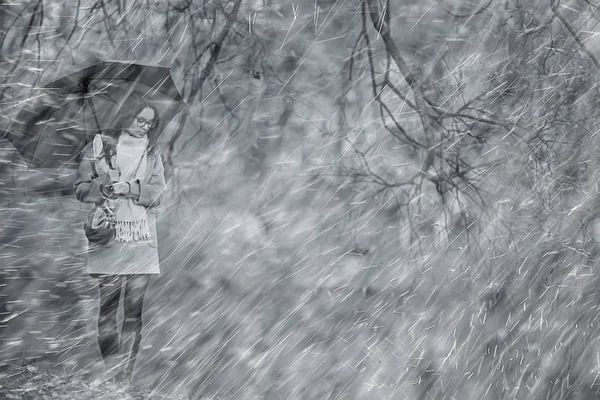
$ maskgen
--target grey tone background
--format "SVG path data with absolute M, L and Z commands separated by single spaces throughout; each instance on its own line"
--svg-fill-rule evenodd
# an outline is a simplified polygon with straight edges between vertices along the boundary
M 151 1 L 35 0 L 0 2 L 0 127 L 8 129 L 31 88 L 68 72 L 92 56 L 167 65 L 191 110 L 166 127 L 161 141 L 169 184 L 158 222 L 162 274 L 153 281 L 147 296 L 143 342 L 135 376 L 136 393 L 92 383 L 101 359 L 93 337 L 98 290 L 84 269 L 82 220 L 86 210 L 70 192 L 73 170 L 28 170 L 9 143 L 2 141 L 0 160 L 0 247 L 2 396 L 40 398 L 48 392 L 69 398 L 148 398 L 314 399 L 595 399 L 599 388 L 598 276 L 596 235 L 599 74 L 596 1 L 320 0 Z

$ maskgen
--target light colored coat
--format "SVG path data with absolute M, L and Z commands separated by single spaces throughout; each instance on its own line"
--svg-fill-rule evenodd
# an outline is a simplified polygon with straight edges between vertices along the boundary
M 146 241 L 132 242 L 119 242 L 113 241 L 105 246 L 88 245 L 87 252 L 87 269 L 90 274 L 122 275 L 129 274 L 160 274 L 156 225 L 156 208 L 160 203 L 165 186 L 164 167 L 158 150 L 148 153 L 147 161 L 146 178 L 139 181 L 140 193 L 138 201 L 134 199 L 134 203 L 146 207 L 150 234 L 150 239 Z M 109 182 L 108 176 L 104 172 L 96 170 L 92 144 L 91 142 L 83 151 L 74 187 L 76 199 L 84 203 L 101 204 L 104 200 L 100 191 L 100 184 Z

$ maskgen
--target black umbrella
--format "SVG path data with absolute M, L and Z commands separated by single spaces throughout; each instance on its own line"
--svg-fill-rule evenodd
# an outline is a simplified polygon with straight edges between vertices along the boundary
M 142 97 L 155 107 L 159 113 L 162 127 L 166 126 L 185 105 L 172 79 L 169 68 L 142 64 L 112 61 L 101 61 L 49 83 L 34 91 L 30 101 L 22 109 L 9 129 L 3 137 L 10 141 L 24 158 L 30 167 L 41 168 L 75 168 L 82 149 L 96 134 L 114 127 L 115 118 L 121 107 L 126 106 L 130 96 Z

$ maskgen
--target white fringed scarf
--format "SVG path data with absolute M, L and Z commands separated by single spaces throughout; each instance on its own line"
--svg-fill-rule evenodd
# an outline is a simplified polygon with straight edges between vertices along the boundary
M 122 133 L 119 138 L 116 151 L 116 163 L 115 167 L 120 174 L 120 181 L 125 182 L 132 182 L 137 179 L 143 181 L 146 175 L 147 163 L 147 152 L 148 140 L 147 136 L 140 138 L 136 138 L 126 133 Z M 116 202 L 115 208 L 116 228 L 116 241 L 120 241 L 125 242 L 147 240 L 150 238 L 150 231 L 148 225 L 146 210 L 144 206 L 134 204 L 133 199 L 120 198 Z

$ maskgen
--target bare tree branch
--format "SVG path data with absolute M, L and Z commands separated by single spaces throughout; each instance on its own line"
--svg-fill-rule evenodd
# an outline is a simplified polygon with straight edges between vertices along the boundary
M 229 33 L 241 6 L 243 0 L 236 0 L 231 13 L 227 16 L 227 20 L 223 28 L 215 40 L 210 44 L 212 45 L 210 58 L 207 63 L 203 68 L 200 74 L 199 80 L 191 91 L 190 95 L 190 99 L 193 99 L 197 93 L 198 89 L 202 85 L 206 78 L 210 75 L 220 53 L 223 45 Z
M 24 47 L 26 42 L 30 35 L 29 34 L 30 30 L 33 28 L 37 18 L 39 18 L 38 29 L 43 22 L 43 18 L 39 15 L 43 6 L 43 0 L 37 0 L 35 6 L 28 23 L 22 39 L 20 43 L 20 47 Z M 18 56 L 17 60 L 13 62 L 11 69 L 6 74 L 0 85 L 3 89 L 0 93 L 0 99 L 4 96 L 7 86 L 6 84 L 9 80 L 18 67 L 22 59 L 24 52 L 18 52 Z M 39 37 L 39 28 L 37 34 L 35 33 L 36 38 Z M 23 11 L 28 8 L 31 3 L 29 3 Z M 39 59 L 39 51 L 38 53 L 38 61 Z
M 443 8 L 445 12 L 452 16 L 456 18 L 469 18 L 475 15 L 479 14 L 483 12 L 490 6 L 493 1 L 494 0 L 489 0 L 486 4 L 482 6 L 481 4 L 477 6 L 477 9 L 471 13 L 465 14 L 457 14 L 453 13 L 444 5 L 442 0 L 436 0 L 437 3 Z
M 428 148 L 426 156 L 421 168 L 411 180 L 415 180 L 420 177 L 423 178 L 427 176 L 429 170 L 433 164 L 435 155 L 433 147 L 431 143 L 434 137 L 434 131 L 433 124 L 436 118 L 430 114 L 429 107 L 425 101 L 424 96 L 417 81 L 401 55 L 398 47 L 392 37 L 389 28 L 389 24 L 380 19 L 378 5 L 376 0 L 366 0 L 363 4 L 363 17 L 368 12 L 374 27 L 380 34 L 386 46 L 387 51 L 403 75 L 406 82 L 410 86 L 414 93 L 416 109 L 421 121 L 425 134 Z M 385 12 L 389 13 L 389 9 Z
M 579 46 L 588 56 L 600 71 L 600 62 L 597 58 L 587 47 L 584 42 L 579 35 L 573 28 L 566 19 L 562 16 L 558 10 L 558 0 L 550 0 L 551 9 L 554 14 L 561 22 L 569 32 Z

